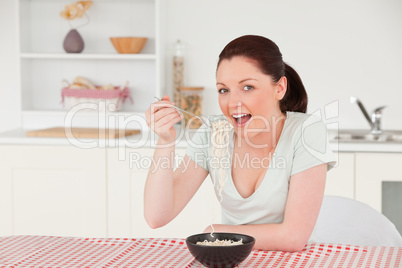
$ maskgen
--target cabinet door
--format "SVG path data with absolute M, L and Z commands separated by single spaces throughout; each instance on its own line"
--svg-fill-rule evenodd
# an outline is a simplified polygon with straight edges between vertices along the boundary
M 0 235 L 44 235 L 94 237 L 106 237 L 106 174 L 104 165 L 106 158 L 104 149 L 81 149 L 71 146 L 33 146 L 1 145 L 0 150 L 0 213 L 1 217 L 0 224 Z
M 356 153 L 356 199 L 370 205 L 378 211 L 382 213 L 382 183 L 387 181 L 398 182 L 402 182 L 402 177 L 400 169 L 402 162 L 402 154 L 398 153 Z
M 166 226 L 156 229 L 151 229 L 147 224 L 144 218 L 143 202 L 144 188 L 146 179 L 153 154 L 154 149 L 150 148 L 132 149 L 119 149 L 108 149 L 108 159 L 109 197 L 108 201 L 109 221 L 109 236 L 114 237 L 167 237 L 184 238 L 192 234 L 199 233 L 203 231 L 210 223 L 220 223 L 220 206 L 214 195 L 212 184 L 208 175 L 203 184 L 189 203 L 179 215 Z M 175 162 L 177 167 L 185 153 L 185 149 L 176 149 L 176 153 Z M 125 150 L 121 155 L 119 160 L 119 150 Z
M 354 185 L 354 153 L 335 153 L 338 161 L 337 165 L 327 173 L 326 187 L 325 192 L 326 195 L 333 195 L 346 197 L 354 199 L 355 198 L 354 193 L 355 190 Z

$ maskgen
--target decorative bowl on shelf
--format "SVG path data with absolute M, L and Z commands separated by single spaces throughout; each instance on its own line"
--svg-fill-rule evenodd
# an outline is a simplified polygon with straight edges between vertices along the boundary
M 110 37 L 110 39 L 117 52 L 123 54 L 136 54 L 141 52 L 143 48 L 147 41 L 147 38 L 143 37 Z

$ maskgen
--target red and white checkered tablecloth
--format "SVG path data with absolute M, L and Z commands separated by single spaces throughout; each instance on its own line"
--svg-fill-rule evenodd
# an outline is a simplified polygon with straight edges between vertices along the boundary
M 200 263 L 194 260 L 187 248 L 184 239 L 173 239 L 151 238 L 144 239 L 124 238 L 83 238 L 40 236 L 9 236 L 0 238 L 0 267 L 139 267 L 203 267 Z M 252 251 L 248 258 L 239 265 L 239 267 L 374 267 L 402 267 L 402 248 L 356 246 L 329 244 L 307 244 L 303 251 L 294 253 L 275 251 Z

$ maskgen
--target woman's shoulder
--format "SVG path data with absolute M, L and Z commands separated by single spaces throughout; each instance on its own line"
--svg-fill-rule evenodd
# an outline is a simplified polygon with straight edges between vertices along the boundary
M 293 132 L 297 130 L 301 130 L 302 127 L 304 123 L 309 117 L 310 115 L 305 113 L 295 112 L 288 112 L 290 111 L 286 112 L 286 125 L 287 129 L 291 129 Z
M 314 115 L 305 113 L 297 112 L 287 111 L 286 114 L 287 119 L 291 120 L 295 122 L 301 122 L 305 120 L 311 116 L 315 116 Z
M 286 112 L 286 118 L 288 125 L 292 125 L 293 126 L 303 128 L 313 123 L 322 122 L 321 118 L 317 115 L 298 112 Z
M 297 112 L 287 112 L 286 123 L 286 128 L 289 132 L 293 134 L 292 136 L 300 137 L 301 133 L 306 134 L 306 130 L 309 133 L 317 131 L 321 133 L 324 129 L 326 132 L 326 127 L 324 123 L 318 115 L 313 114 L 309 114 Z

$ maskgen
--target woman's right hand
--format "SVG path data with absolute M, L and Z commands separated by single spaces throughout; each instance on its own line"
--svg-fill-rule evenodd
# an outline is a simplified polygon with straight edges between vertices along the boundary
M 173 125 L 182 120 L 183 116 L 177 109 L 170 107 L 175 104 L 170 101 L 169 95 L 165 95 L 162 100 L 154 103 L 149 107 L 145 114 L 147 124 L 153 132 L 154 132 L 165 142 L 173 142 L 176 137 L 176 131 Z

